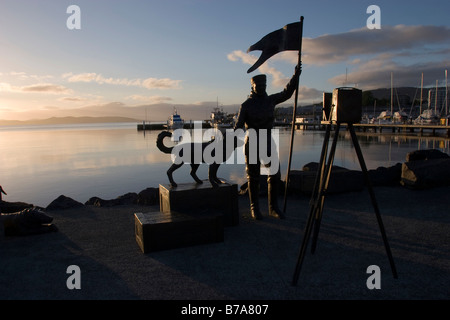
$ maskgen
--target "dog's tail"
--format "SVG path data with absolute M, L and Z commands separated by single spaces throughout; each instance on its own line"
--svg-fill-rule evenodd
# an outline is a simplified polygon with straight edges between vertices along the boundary
M 163 132 L 159 133 L 156 141 L 156 145 L 158 149 L 164 153 L 170 154 L 171 152 L 172 154 L 173 147 L 168 147 L 164 145 L 164 139 L 167 137 L 172 137 L 172 133 L 168 131 L 161 131 Z

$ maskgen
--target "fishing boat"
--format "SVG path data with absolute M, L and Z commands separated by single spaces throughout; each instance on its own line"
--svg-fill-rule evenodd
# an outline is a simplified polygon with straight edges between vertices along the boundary
M 212 110 L 210 118 L 212 127 L 218 129 L 223 129 L 232 128 L 233 126 L 233 115 L 228 114 L 218 107 L 217 107 Z
M 167 128 L 172 130 L 179 129 L 184 127 L 184 121 L 178 113 L 176 108 L 174 108 L 174 112 L 173 113 L 169 118 L 167 122 Z

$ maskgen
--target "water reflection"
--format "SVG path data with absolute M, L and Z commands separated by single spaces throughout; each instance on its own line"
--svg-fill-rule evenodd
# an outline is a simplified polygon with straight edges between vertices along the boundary
M 0 127 L 0 183 L 9 195 L 4 197 L 4 201 L 22 201 L 45 207 L 61 193 L 83 203 L 93 196 L 110 199 L 129 192 L 138 192 L 148 187 L 156 187 L 161 183 L 168 183 L 166 172 L 171 163 L 171 156 L 160 152 L 156 147 L 156 137 L 160 131 L 136 131 L 136 124 L 44 127 Z M 449 140 L 441 137 L 408 136 L 397 134 L 361 133 L 357 134 L 368 169 L 374 169 L 380 166 L 390 166 L 404 161 L 407 153 L 414 150 L 435 148 L 449 154 Z M 305 164 L 319 160 L 325 132 L 315 131 L 295 131 L 291 170 L 301 169 Z M 341 130 L 335 156 L 335 164 L 352 169 L 361 169 L 348 132 Z M 219 168 L 218 176 L 240 185 L 246 181 L 242 149 L 237 149 L 233 156 L 236 164 L 224 164 Z M 282 178 L 286 174 L 290 143 L 290 130 L 280 128 L 280 157 Z M 189 166 L 184 166 L 174 173 L 174 180 L 181 183 L 193 181 L 189 173 Z M 207 165 L 201 165 L 197 175 L 202 179 L 207 179 L 208 170 Z

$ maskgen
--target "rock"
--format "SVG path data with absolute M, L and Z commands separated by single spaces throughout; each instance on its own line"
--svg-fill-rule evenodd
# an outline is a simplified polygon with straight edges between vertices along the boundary
M 92 205 L 100 207 L 109 207 L 121 205 L 130 205 L 137 204 L 138 198 L 138 197 L 137 193 L 128 193 L 115 198 L 116 199 L 105 200 L 98 197 L 93 197 L 89 199 L 86 203 L 88 205 Z
M 332 166 L 331 173 L 327 193 L 340 193 L 354 191 L 361 191 L 364 187 L 363 177 L 361 171 L 351 170 L 337 166 Z M 290 192 L 297 193 L 311 194 L 315 183 L 318 165 L 318 163 L 309 163 L 303 167 L 303 170 L 291 170 L 289 177 L 289 182 L 288 189 Z
M 91 197 L 87 202 L 86 200 L 85 205 L 95 205 L 97 201 L 104 201 L 104 200 L 98 197 L 94 196 L 95 197 Z
M 406 187 L 414 189 L 424 189 L 450 185 L 450 157 L 448 158 L 442 158 L 422 160 L 416 160 L 403 163 L 401 177 L 401 184 Z
M 421 160 L 440 159 L 445 159 L 450 158 L 450 156 L 447 154 L 435 149 L 429 149 L 425 150 L 418 150 L 408 153 L 406 157 L 406 162 Z
M 379 167 L 375 170 L 368 170 L 370 180 L 373 186 L 395 186 L 400 184 L 402 169 L 402 163 L 398 163 L 395 165 L 387 168 L 385 167 Z
M 62 195 L 60 195 L 57 199 L 53 200 L 47 207 L 46 210 L 50 211 L 53 210 L 62 210 L 79 207 L 83 206 L 83 204 L 77 201 L 76 201 L 69 197 Z
M 120 196 L 113 200 L 118 204 L 116 205 L 128 205 L 137 204 L 138 197 L 137 193 L 131 192 Z
M 137 204 L 145 206 L 150 205 L 155 205 L 159 204 L 159 188 L 156 188 L 150 187 L 138 193 Z

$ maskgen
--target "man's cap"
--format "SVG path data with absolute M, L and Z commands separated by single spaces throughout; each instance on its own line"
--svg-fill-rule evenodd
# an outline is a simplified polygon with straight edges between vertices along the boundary
M 254 84 L 264 84 L 265 86 L 266 82 L 266 75 L 262 74 L 261 75 L 257 75 L 251 78 L 251 83 Z

